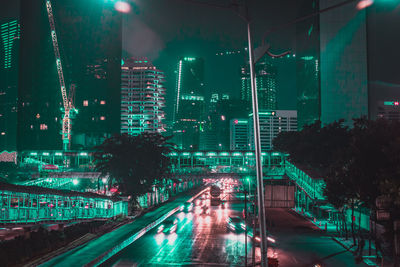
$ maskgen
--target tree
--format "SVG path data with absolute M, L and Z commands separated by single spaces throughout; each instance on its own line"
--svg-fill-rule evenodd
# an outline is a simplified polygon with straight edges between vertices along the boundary
M 170 167 L 170 161 L 168 154 L 174 149 L 172 144 L 167 141 L 172 137 L 165 137 L 157 133 L 150 133 L 146 132 L 136 136 L 132 136 L 127 134 L 115 135 L 105 140 L 100 146 L 96 147 L 96 151 L 94 154 L 94 159 L 96 166 L 96 170 L 102 173 L 102 175 L 109 175 L 116 183 L 122 194 L 127 195 L 132 195 L 134 199 L 143 193 L 150 192 L 155 184 L 160 181 L 169 173 Z M 112 183 L 111 178 L 108 182 Z

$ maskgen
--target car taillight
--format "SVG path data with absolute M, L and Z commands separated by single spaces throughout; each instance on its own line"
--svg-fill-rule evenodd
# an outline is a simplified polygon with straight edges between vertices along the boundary
M 273 243 L 277 242 L 274 240 L 276 239 L 270 238 L 272 237 L 267 237 L 267 240 Z

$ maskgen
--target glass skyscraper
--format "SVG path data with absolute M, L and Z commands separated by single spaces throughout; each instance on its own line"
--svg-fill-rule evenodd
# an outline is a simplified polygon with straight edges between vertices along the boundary
M 19 21 L 16 19 L 8 19 L 1 23 L 0 24 L 0 94 L 0 151 L 5 150 L 12 151 L 16 151 L 17 114 L 17 99 L 18 77 L 18 69 L 20 29 Z
M 203 123 L 205 110 L 204 66 L 204 60 L 201 58 L 183 57 L 179 59 L 177 67 L 176 88 L 174 111 L 174 125 L 173 129 L 174 133 L 180 135 L 180 138 L 174 140 L 177 144 L 179 148 L 187 150 L 199 149 L 200 137 L 200 129 Z
M 259 109 L 277 109 L 277 68 L 268 60 L 268 56 L 264 56 L 255 66 L 255 75 L 256 85 L 258 97 L 258 105 Z M 252 101 L 251 86 L 249 67 L 248 65 L 241 67 L 241 86 L 240 99 L 248 103 L 249 107 Z

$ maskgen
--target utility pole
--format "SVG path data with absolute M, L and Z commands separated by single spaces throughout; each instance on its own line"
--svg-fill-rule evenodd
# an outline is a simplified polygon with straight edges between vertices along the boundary
M 264 203 L 263 180 L 263 176 L 261 156 L 260 130 L 258 108 L 258 102 L 257 91 L 255 81 L 255 77 L 254 68 L 255 66 L 252 40 L 251 29 L 251 24 L 247 4 L 247 0 L 245 3 L 245 16 L 247 24 L 248 46 L 249 56 L 250 74 L 252 94 L 253 121 L 254 135 L 255 154 L 256 164 L 257 185 L 258 207 L 258 213 L 260 230 L 261 246 L 261 267 L 268 267 L 267 249 L 266 228 L 266 221 Z
M 247 267 L 247 256 L 248 252 L 247 251 L 247 193 L 244 187 L 244 198 L 245 196 L 244 204 L 245 208 L 244 206 L 245 214 L 244 212 L 245 226 L 245 266 Z

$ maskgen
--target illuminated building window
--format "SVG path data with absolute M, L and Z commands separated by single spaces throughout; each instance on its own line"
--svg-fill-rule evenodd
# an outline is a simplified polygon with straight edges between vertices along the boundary
M 20 38 L 20 27 L 16 20 L 14 20 L 0 25 L 0 39 L 2 39 L 4 52 L 4 69 L 11 68 L 12 52 L 12 48 L 15 40 Z
M 101 100 L 100 103 L 101 105 L 105 105 L 106 103 L 106 101 L 105 100 Z
M 83 106 L 88 106 L 88 100 L 84 100 L 83 102 Z
M 5 132 L 1 132 L 1 135 L 5 135 L 6 133 Z
M 45 124 L 40 124 L 40 130 L 47 130 L 48 128 L 49 127 Z
M 100 120 L 104 121 L 102 120 L 105 120 L 105 116 L 101 116 L 100 119 Z

